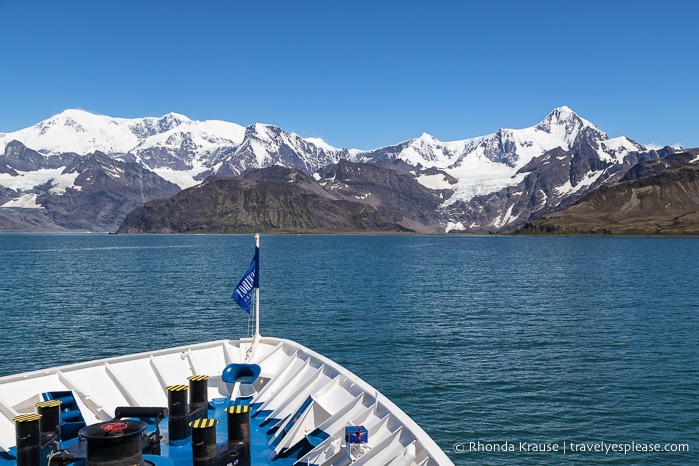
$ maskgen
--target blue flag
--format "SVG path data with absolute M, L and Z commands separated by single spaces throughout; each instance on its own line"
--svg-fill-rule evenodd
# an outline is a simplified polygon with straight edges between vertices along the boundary
M 249 267 L 235 288 L 231 297 L 249 314 L 252 300 L 253 289 L 259 288 L 259 248 L 256 246 L 254 257 Z

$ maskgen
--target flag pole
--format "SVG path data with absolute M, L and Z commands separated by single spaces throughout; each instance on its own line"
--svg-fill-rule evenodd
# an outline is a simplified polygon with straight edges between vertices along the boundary
M 254 338 L 258 341 L 260 337 L 259 324 L 259 304 L 260 296 L 259 283 L 258 281 L 258 285 L 255 289 L 255 333 Z M 258 233 L 255 236 L 257 250 L 259 251 L 260 243 L 260 237 Z M 259 272 L 260 271 L 256 272 L 256 276 L 259 280 Z M 259 268 L 259 258 L 256 266 Z

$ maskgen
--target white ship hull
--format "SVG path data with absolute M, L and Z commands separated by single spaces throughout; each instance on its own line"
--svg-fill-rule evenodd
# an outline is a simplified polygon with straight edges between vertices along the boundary
M 0 449 L 10 453 L 15 445 L 15 417 L 36 411 L 35 404 L 42 401 L 46 392 L 71 391 L 86 425 L 109 421 L 114 418 L 116 407 L 145 407 L 168 406 L 167 387 L 186 383 L 188 376 L 208 375 L 208 400 L 248 399 L 257 431 L 264 431 L 264 451 L 253 452 L 256 457 L 267 456 L 264 464 L 335 465 L 356 464 L 406 466 L 453 465 L 446 454 L 411 418 L 362 379 L 330 360 L 290 340 L 262 337 L 253 343 L 253 339 L 223 340 L 75 364 L 0 378 Z M 241 363 L 258 364 L 262 372 L 253 384 L 224 382 L 221 374 L 228 365 Z M 346 445 L 344 432 L 346 426 L 363 426 L 369 436 L 363 443 Z

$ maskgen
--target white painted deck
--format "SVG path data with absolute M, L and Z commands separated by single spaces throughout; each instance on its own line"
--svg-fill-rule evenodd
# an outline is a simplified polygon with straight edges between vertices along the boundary
M 451 461 L 440 447 L 407 415 L 363 380 L 326 358 L 290 340 L 262 337 L 247 361 L 246 356 L 252 345 L 252 339 L 217 341 L 76 364 L 0 378 L 0 449 L 6 451 L 15 444 L 15 428 L 12 419 L 17 415 L 35 412 L 35 403 L 43 400 L 41 394 L 50 391 L 72 391 L 87 425 L 112 419 L 117 406 L 167 406 L 167 386 L 187 383 L 187 377 L 194 375 L 209 375 L 209 399 L 251 395 L 256 416 L 265 416 L 270 428 L 278 427 L 270 442 L 273 452 L 270 459 L 272 465 L 275 456 L 292 449 L 314 432 L 322 431 L 327 438 L 294 464 L 404 466 L 453 465 Z M 261 375 L 252 387 L 221 381 L 222 370 L 229 364 L 242 362 L 259 364 L 262 370 Z M 344 444 L 344 427 L 350 425 L 361 425 L 367 428 L 369 439 L 368 443 L 347 448 Z M 305 402 L 308 408 L 297 413 Z M 293 414 L 299 414 L 292 424 Z

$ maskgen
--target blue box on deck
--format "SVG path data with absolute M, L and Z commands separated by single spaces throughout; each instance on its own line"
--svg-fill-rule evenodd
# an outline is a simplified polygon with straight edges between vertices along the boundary
M 368 439 L 368 433 L 365 427 L 361 426 L 345 426 L 345 440 L 347 444 L 356 444 L 367 443 Z

